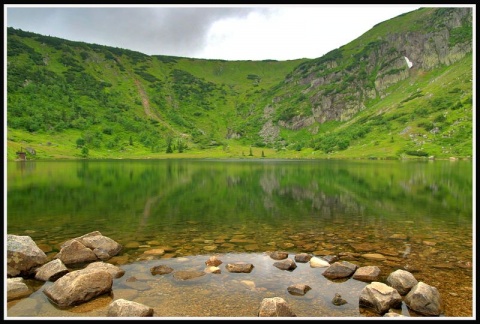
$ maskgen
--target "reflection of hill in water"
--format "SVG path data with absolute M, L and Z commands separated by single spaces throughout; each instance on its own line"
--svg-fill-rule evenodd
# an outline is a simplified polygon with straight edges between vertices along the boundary
M 213 219 L 233 221 L 254 216 L 267 220 L 272 217 L 277 219 L 288 214 L 288 218 L 314 214 L 324 219 L 379 215 L 388 218 L 405 217 L 409 219 L 428 218 L 471 224 L 472 194 L 471 162 L 453 164 L 438 162 L 431 163 L 415 162 L 403 163 L 394 161 L 378 162 L 348 162 L 344 161 L 302 162 L 270 162 L 171 161 L 103 161 L 99 162 L 66 162 L 40 163 L 26 176 L 14 169 L 10 173 L 7 199 L 10 225 L 21 221 L 26 225 L 39 218 L 61 224 L 65 221 L 84 221 L 101 216 L 109 220 L 128 219 L 137 219 L 140 215 L 174 221 Z
M 279 249 L 320 255 L 341 253 L 347 261 L 356 252 L 354 263 L 365 265 L 373 263 L 360 255 L 364 253 L 381 253 L 390 259 L 376 263 L 385 271 L 409 265 L 421 270 L 419 278 L 439 287 L 441 293 L 449 299 L 449 312 L 463 314 L 465 305 L 456 305 L 456 301 L 471 300 L 472 269 L 464 266 L 472 262 L 472 163 L 441 161 L 425 162 L 375 161 L 186 161 L 161 160 L 156 161 L 38 162 L 23 169 L 9 163 L 7 169 L 7 233 L 31 236 L 37 244 L 49 247 L 54 255 L 63 241 L 97 230 L 122 244 L 172 246 L 172 259 L 160 259 L 157 263 L 174 262 L 185 256 L 203 270 L 202 254 L 208 253 L 254 257 L 259 265 L 250 277 L 224 275 L 207 279 L 213 287 L 210 292 L 200 285 L 194 293 L 195 297 L 212 303 L 207 316 L 221 316 L 216 306 L 227 300 L 230 308 L 224 311 L 246 316 L 258 308 L 263 292 L 247 290 L 241 280 L 251 280 L 259 287 L 286 295 L 286 287 L 277 287 L 315 274 L 315 282 L 326 285 L 308 292 L 300 301 L 297 296 L 290 299 L 299 313 L 308 314 L 328 310 L 328 314 L 311 316 L 357 316 L 359 302 L 350 299 L 346 313 L 330 303 L 336 291 L 348 300 L 338 284 L 325 283 L 315 270 L 301 265 L 290 274 L 270 266 L 269 260 L 255 253 Z M 174 314 L 178 300 L 169 298 L 185 298 L 185 287 L 180 291 L 168 280 L 155 278 L 158 284 L 172 284 L 159 289 L 173 294 L 142 295 L 138 300 L 164 306 Z M 143 250 L 125 249 L 123 253 L 131 264 L 124 267 L 140 266 L 136 272 L 147 272 L 135 261 L 142 256 Z M 247 303 L 245 308 L 237 308 L 239 298 L 224 297 L 223 290 L 232 291 Z M 406 259 L 401 256 L 407 245 L 412 249 Z M 12 312 L 21 312 L 23 303 L 19 302 Z M 372 248 L 368 251 L 356 251 L 365 244 Z M 40 311 L 55 314 L 48 305 Z M 453 290 L 459 297 L 449 295 Z

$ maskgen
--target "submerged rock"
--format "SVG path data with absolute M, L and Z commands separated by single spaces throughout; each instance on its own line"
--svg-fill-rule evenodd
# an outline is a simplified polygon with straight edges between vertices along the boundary
M 204 271 L 186 270 L 180 270 L 182 271 L 177 271 L 173 273 L 173 277 L 176 279 L 181 280 L 188 280 L 204 276 L 206 274 Z
M 311 288 L 310 286 L 303 284 L 296 284 L 288 287 L 287 290 L 290 294 L 295 295 L 300 295 L 302 296 L 306 294 Z
M 7 301 L 9 301 L 22 298 L 29 296 L 33 292 L 26 284 L 23 279 L 24 278 L 8 278 L 7 281 Z
M 109 305 L 108 309 L 107 316 L 112 317 L 152 317 L 154 312 L 153 308 L 147 306 L 140 303 L 135 302 L 122 299 L 117 299 Z
M 167 274 L 173 272 L 174 269 L 168 266 L 164 265 L 157 265 L 159 266 L 155 266 L 151 268 L 150 267 L 150 271 L 152 275 L 158 275 L 156 274 L 162 275 Z
M 241 262 L 237 262 L 235 263 L 230 263 L 226 265 L 226 267 L 227 271 L 237 273 L 250 273 L 254 267 L 252 264 L 248 263 Z
M 296 317 L 296 316 L 284 299 L 279 297 L 275 297 L 271 298 L 264 298 L 261 303 L 260 308 L 258 315 L 260 317 Z
M 336 293 L 335 294 L 335 295 L 333 299 L 332 298 L 332 303 L 337 306 L 340 306 L 346 304 L 347 302 L 346 300 L 342 298 L 340 294 Z

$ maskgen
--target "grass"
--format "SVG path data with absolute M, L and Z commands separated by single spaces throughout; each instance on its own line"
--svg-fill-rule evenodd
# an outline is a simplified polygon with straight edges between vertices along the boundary
M 97 45 L 66 41 L 33 34 L 8 31 L 12 49 L 9 53 L 6 160 L 15 160 L 18 150 L 31 148 L 37 152 L 28 159 L 45 159 L 200 158 L 304 158 L 308 159 L 349 158 L 419 158 L 406 153 L 422 152 L 437 158 L 471 158 L 473 150 L 472 52 L 448 66 L 440 64 L 431 70 L 409 69 L 408 76 L 369 98 L 365 97 L 365 89 L 358 88 L 372 83 L 378 75 L 397 71 L 387 64 L 396 60 L 400 54 L 395 48 L 383 48 L 387 34 L 417 30 L 421 27 L 437 28 L 430 18 L 442 19 L 452 11 L 424 8 L 382 23 L 352 42 L 317 59 L 303 59 L 287 61 L 227 61 L 144 55 L 140 53 Z M 270 143 L 258 134 L 268 121 L 280 130 L 280 136 Z M 184 142 L 188 147 L 182 152 L 165 153 L 168 140 Z M 368 67 L 365 58 L 357 61 L 357 57 L 371 57 L 377 50 L 388 51 L 390 57 L 380 57 Z M 340 108 L 324 121 L 328 112 L 322 110 L 323 100 L 334 102 L 331 111 L 338 104 Z M 292 130 L 296 122 L 311 118 L 315 115 L 318 120 L 311 125 Z M 318 77 L 330 80 L 316 89 L 313 85 L 322 82 Z M 462 30 L 459 40 L 468 40 L 468 34 Z M 78 139 L 84 139 L 85 147 L 77 147 Z

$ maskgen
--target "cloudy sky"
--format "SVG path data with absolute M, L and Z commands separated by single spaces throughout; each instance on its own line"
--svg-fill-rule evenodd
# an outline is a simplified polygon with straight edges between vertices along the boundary
M 407 12 L 418 9 L 422 5 L 362 5 L 341 4 L 337 5 L 179 5 L 158 5 L 148 6 L 126 5 L 79 6 L 69 5 L 56 6 L 38 5 L 5 5 L 6 26 L 46 35 L 54 36 L 67 39 L 134 50 L 150 55 L 168 55 L 195 58 L 234 60 L 262 60 L 267 59 L 284 60 L 319 57 L 357 38 L 377 24 Z

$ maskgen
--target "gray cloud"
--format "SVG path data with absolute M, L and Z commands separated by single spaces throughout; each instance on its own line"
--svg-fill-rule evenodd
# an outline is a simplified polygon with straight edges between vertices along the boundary
M 269 14 L 269 9 L 265 7 L 235 7 L 227 5 L 223 7 L 210 6 L 190 7 L 163 7 L 159 6 L 149 7 L 95 7 L 91 8 L 81 7 L 70 8 L 64 7 L 7 7 L 7 23 L 9 27 L 19 28 L 23 30 L 72 40 L 130 49 L 151 55 L 157 54 L 192 57 L 206 45 L 206 36 L 211 25 L 218 20 L 236 17 L 241 19 L 254 11 Z

